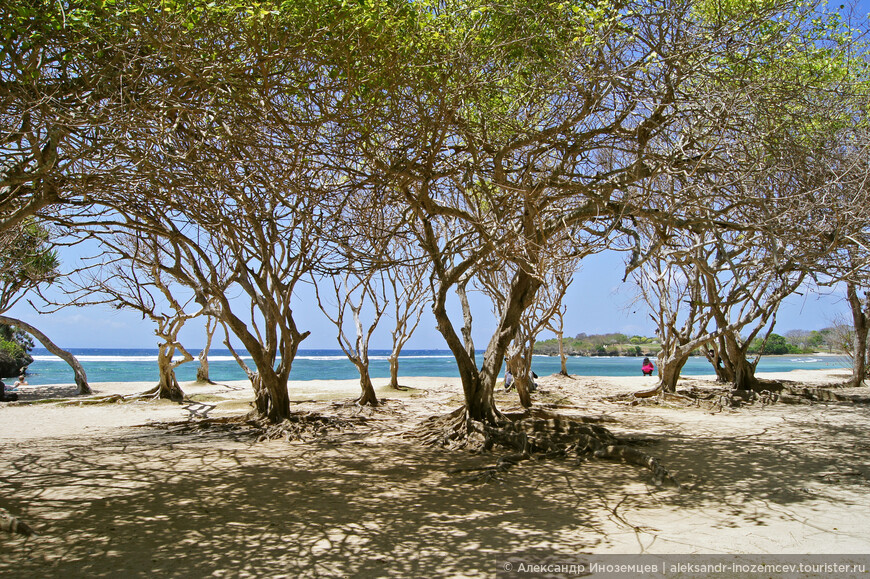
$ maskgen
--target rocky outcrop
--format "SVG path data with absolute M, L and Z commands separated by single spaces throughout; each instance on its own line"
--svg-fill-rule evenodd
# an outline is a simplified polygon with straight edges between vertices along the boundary
M 21 373 L 22 369 L 26 369 L 33 361 L 32 357 L 26 353 L 21 356 L 16 357 L 10 356 L 7 352 L 0 351 L 0 378 L 17 378 Z

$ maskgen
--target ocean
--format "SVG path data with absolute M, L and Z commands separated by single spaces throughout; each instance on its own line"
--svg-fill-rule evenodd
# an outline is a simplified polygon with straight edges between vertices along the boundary
M 157 380 L 156 351 L 149 349 L 71 349 L 85 369 L 89 382 L 148 382 Z M 299 381 L 319 379 L 335 380 L 359 378 L 356 369 L 340 350 L 300 350 L 293 364 L 290 379 Z M 406 350 L 400 357 L 399 375 L 408 377 L 421 376 L 458 377 L 456 363 L 448 350 Z M 588 376 L 639 376 L 642 357 L 570 357 L 566 363 L 570 374 Z M 757 369 L 761 372 L 779 372 L 797 369 L 827 369 L 849 367 L 847 358 L 827 355 L 809 356 L 772 356 L 762 358 Z M 44 349 L 36 347 L 32 353 L 34 360 L 28 370 L 28 382 L 33 385 L 63 383 L 73 383 L 73 372 L 67 364 Z M 246 376 L 227 349 L 212 349 L 209 359 L 210 378 L 215 381 L 245 380 Z M 372 350 L 370 354 L 370 371 L 373 378 L 389 377 L 388 350 Z M 543 376 L 560 372 L 559 357 L 534 356 L 532 368 L 538 375 Z M 683 376 L 713 374 L 713 370 L 706 358 L 692 357 L 683 370 Z M 176 374 L 180 382 L 193 381 L 199 363 L 195 360 L 177 367 Z M 249 356 L 242 356 L 248 365 L 254 366 Z

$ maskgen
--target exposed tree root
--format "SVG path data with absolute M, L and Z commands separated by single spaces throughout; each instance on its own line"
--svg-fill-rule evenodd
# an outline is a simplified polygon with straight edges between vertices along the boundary
M 31 527 L 4 509 L 0 509 L 0 530 L 12 534 L 19 534 L 25 536 L 32 536 L 36 534 Z
M 353 418 L 362 417 L 373 417 L 389 415 L 395 415 L 404 410 L 404 405 L 400 400 L 392 399 L 382 398 L 377 406 L 365 405 L 361 405 L 357 399 L 333 402 L 332 407 L 340 416 Z
M 499 424 L 490 424 L 471 420 L 463 407 L 447 415 L 428 419 L 419 432 L 411 436 L 425 445 L 445 446 L 452 449 L 461 448 L 474 451 L 489 451 L 496 447 L 507 449 L 516 452 L 501 458 L 494 466 L 480 469 L 471 469 L 477 472 L 466 480 L 492 480 L 519 462 L 538 456 L 546 458 L 563 458 L 574 456 L 581 460 L 587 457 L 622 461 L 649 469 L 653 475 L 653 481 L 656 486 L 667 483 L 679 488 L 679 484 L 661 464 L 658 460 L 618 439 L 607 429 L 581 417 L 570 417 L 552 413 L 539 409 L 531 409 L 523 413 L 505 415 Z
M 161 387 L 158 385 L 144 392 L 136 394 L 129 395 L 125 397 L 125 401 L 148 401 L 164 399 L 170 400 L 181 403 L 184 399 L 184 394 L 179 387 L 174 387 L 170 389 L 170 398 L 161 398 Z
M 67 405 L 83 405 L 104 404 L 128 402 L 153 401 L 160 400 L 159 391 L 159 387 L 155 387 L 147 391 L 139 393 L 126 395 L 116 394 L 101 396 L 91 396 L 86 398 L 68 399 L 64 399 L 59 403 Z M 184 402 L 183 398 L 175 399 L 173 397 L 172 401 L 180 403 Z
M 73 405 L 77 406 L 86 405 L 107 404 L 124 402 L 128 400 L 125 396 L 118 394 L 113 394 L 113 395 L 89 397 L 76 399 L 64 399 L 58 403 L 60 404 L 67 405 Z
M 282 439 L 286 441 L 311 441 L 319 439 L 330 431 L 343 431 L 365 425 L 368 420 L 364 417 L 333 417 L 310 412 L 293 413 L 289 418 L 278 424 L 270 423 L 267 419 L 254 416 L 206 418 L 200 420 L 168 423 L 161 425 L 150 425 L 164 428 L 174 434 L 183 434 L 206 431 L 227 433 L 236 436 L 240 435 L 252 438 L 258 442 Z
M 662 388 L 661 383 L 654 388 L 642 391 L 636 392 L 631 395 L 636 398 L 641 399 L 654 397 L 662 393 Z
M 777 403 L 794 404 L 837 403 L 870 404 L 870 397 L 861 395 L 843 394 L 836 392 L 837 387 L 803 387 L 794 383 L 766 380 L 761 380 L 753 390 L 743 390 L 724 387 L 716 388 L 700 388 L 694 387 L 673 393 L 661 393 L 657 397 L 639 398 L 636 393 L 611 397 L 610 400 L 628 403 L 632 405 L 668 405 L 680 407 L 697 407 L 715 411 L 747 405 L 768 405 Z
M 281 439 L 288 441 L 308 441 L 315 440 L 325 435 L 328 431 L 333 430 L 341 431 L 365 424 L 366 417 L 333 417 L 311 412 L 300 412 L 292 415 L 279 424 L 273 424 L 264 419 L 247 420 L 246 422 L 253 427 L 257 442 Z

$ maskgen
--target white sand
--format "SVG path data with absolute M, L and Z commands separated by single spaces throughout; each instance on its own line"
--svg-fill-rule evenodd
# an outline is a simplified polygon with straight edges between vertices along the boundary
M 422 448 L 402 436 L 427 416 L 447 413 L 462 403 L 458 378 L 411 378 L 401 381 L 415 390 L 395 393 L 376 380 L 379 395 L 388 399 L 385 407 L 373 413 L 334 405 L 358 395 L 357 381 L 292 382 L 289 389 L 295 409 L 369 418 L 363 431 L 332 431 L 306 442 L 255 442 L 249 437 L 229 431 L 176 431 L 169 423 L 183 424 L 191 416 L 182 404 L 145 402 L 97 405 L 0 403 L 0 505 L 38 529 L 37 538 L 0 536 L 0 577 L 158 575 L 162 576 L 396 576 L 494 577 L 496 558 L 518 554 L 534 560 L 586 553 L 870 553 L 870 448 L 866 436 L 870 406 L 843 404 L 748 406 L 718 411 L 672 405 L 634 406 L 607 397 L 650 387 L 654 378 L 543 377 L 534 401 L 560 405 L 562 413 L 611 417 L 605 426 L 616 433 L 651 440 L 645 450 L 660 459 L 684 485 L 683 491 L 652 486 L 646 470 L 614 462 L 526 461 L 488 485 L 465 484 L 451 469 L 492 464 L 497 456 Z M 246 381 L 221 385 L 181 385 L 188 396 L 212 406 L 209 417 L 242 415 L 253 395 Z M 848 373 L 806 370 L 766 376 L 805 385 L 828 385 L 843 381 Z M 92 384 L 96 395 L 140 393 L 152 384 Z M 21 388 L 22 401 L 71 392 L 70 385 Z M 517 408 L 516 394 L 496 394 L 500 409 Z M 683 385 L 716 386 L 694 377 Z

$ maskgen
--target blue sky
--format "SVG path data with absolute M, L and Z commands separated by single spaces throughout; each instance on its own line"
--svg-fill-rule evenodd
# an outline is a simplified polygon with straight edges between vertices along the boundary
M 565 334 L 618 332 L 654 336 L 654 326 L 644 305 L 634 302 L 634 287 L 630 282 L 622 283 L 623 269 L 622 253 L 607 252 L 585 258 L 565 299 L 567 308 Z M 49 315 L 37 314 L 27 303 L 20 303 L 7 314 L 22 319 L 38 327 L 60 346 L 68 348 L 151 348 L 157 345 L 152 323 L 134 312 L 116 310 L 103 306 L 69 308 Z M 776 327 L 778 334 L 794 329 L 820 329 L 830 325 L 835 318 L 849 312 L 840 292 L 823 295 L 807 290 L 803 296 L 791 296 L 781 308 Z M 334 326 L 319 310 L 311 288 L 306 285 L 297 292 L 294 312 L 299 328 L 312 333 L 302 344 L 303 349 L 338 349 Z M 489 302 L 483 295 L 471 295 L 474 318 L 474 337 L 477 348 L 485 348 L 496 324 Z M 435 328 L 434 319 L 428 310 L 417 331 L 406 347 L 410 349 L 447 349 L 444 340 Z M 194 354 L 205 342 L 201 324 L 192 322 L 183 330 L 182 341 Z M 391 345 L 389 330 L 390 320 L 384 319 L 370 347 L 388 349 Z M 454 320 L 459 323 L 462 316 L 454 303 Z M 221 347 L 222 335 L 213 346 Z

